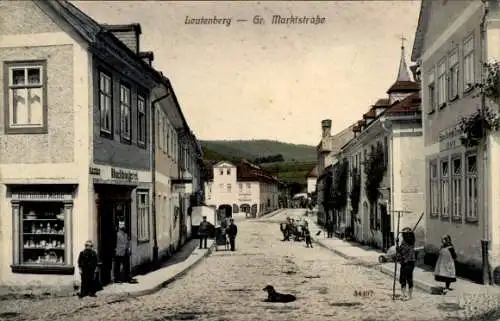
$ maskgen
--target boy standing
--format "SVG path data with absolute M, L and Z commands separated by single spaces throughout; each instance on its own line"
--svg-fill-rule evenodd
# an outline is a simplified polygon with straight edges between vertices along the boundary
M 95 272 L 97 267 L 98 261 L 97 253 L 94 250 L 92 241 L 89 240 L 85 242 L 85 246 L 84 250 L 80 252 L 78 259 L 78 266 L 80 271 L 81 277 L 81 288 L 80 292 L 79 297 L 82 298 L 88 295 L 95 298 Z

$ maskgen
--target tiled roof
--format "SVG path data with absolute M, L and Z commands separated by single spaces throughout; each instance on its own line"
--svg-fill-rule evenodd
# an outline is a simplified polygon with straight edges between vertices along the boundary
M 370 109 L 368 112 L 363 115 L 363 119 L 372 119 L 376 118 L 376 111 L 374 109 Z
M 317 166 L 316 166 L 312 168 L 309 172 L 307 176 L 308 177 L 318 177 L 318 170 Z
M 412 113 L 419 113 L 421 110 L 421 101 L 420 92 L 416 92 L 408 96 L 402 100 L 397 102 L 392 106 L 384 112 L 384 115 L 396 115 Z
M 385 98 L 381 98 L 383 99 L 378 99 L 376 103 L 372 106 L 375 107 L 388 107 L 390 106 L 390 102 L 389 99 Z
M 420 84 L 416 82 L 412 81 L 396 81 L 389 89 L 387 92 L 389 94 L 395 92 L 403 92 L 401 93 L 414 92 L 420 90 Z

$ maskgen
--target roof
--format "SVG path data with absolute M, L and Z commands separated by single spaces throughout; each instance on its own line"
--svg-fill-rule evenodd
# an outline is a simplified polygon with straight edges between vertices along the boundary
M 317 166 L 316 166 L 312 168 L 307 175 L 307 177 L 318 177 L 318 170 Z
M 376 103 L 372 106 L 375 107 L 389 107 L 390 105 L 390 100 L 386 98 L 380 98 L 382 99 L 378 99 Z
M 105 28 L 110 31 L 120 32 L 129 31 L 133 31 L 139 34 L 142 34 L 142 30 L 140 24 L 138 23 L 133 23 L 129 24 L 100 24 Z
M 411 94 L 402 100 L 395 103 L 389 108 L 384 112 L 384 115 L 391 115 L 411 114 L 420 113 L 421 109 L 421 99 L 420 92 L 416 92 Z
M 410 92 L 415 92 L 420 90 L 420 85 L 418 82 L 410 81 L 396 81 L 389 89 L 387 92 L 389 94 L 395 92 L 407 93 Z
M 365 119 L 369 118 L 372 119 L 376 117 L 376 111 L 374 109 L 370 109 L 368 112 L 363 115 L 364 120 Z
M 408 71 L 408 67 L 406 63 L 404 45 L 402 45 L 401 48 L 401 54 L 397 77 L 396 76 L 397 81 L 410 81 L 412 80 L 409 72 Z
M 424 37 L 428 22 L 430 16 L 431 0 L 422 0 L 421 2 L 419 15 L 417 27 L 415 35 L 414 42 L 411 55 L 411 61 L 417 61 L 421 57 L 424 43 Z

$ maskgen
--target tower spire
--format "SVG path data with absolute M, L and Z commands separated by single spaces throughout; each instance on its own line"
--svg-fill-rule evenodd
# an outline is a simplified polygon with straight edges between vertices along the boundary
M 403 34 L 402 34 L 400 40 L 401 38 L 401 55 L 398 73 L 396 81 L 411 81 L 411 79 L 406 62 L 405 58 L 404 43 L 407 39 L 405 38 Z

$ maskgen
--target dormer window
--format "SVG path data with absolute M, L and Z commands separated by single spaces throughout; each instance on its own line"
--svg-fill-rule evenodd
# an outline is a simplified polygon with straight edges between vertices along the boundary
M 231 175 L 231 169 L 227 169 L 227 175 Z
M 224 173 L 224 172 L 221 168 L 220 173 L 221 177 Z

